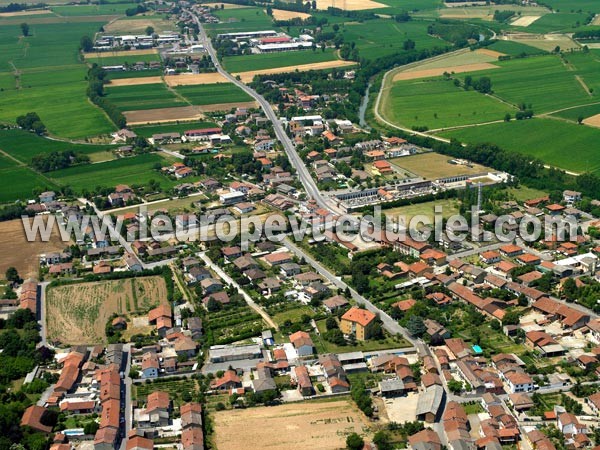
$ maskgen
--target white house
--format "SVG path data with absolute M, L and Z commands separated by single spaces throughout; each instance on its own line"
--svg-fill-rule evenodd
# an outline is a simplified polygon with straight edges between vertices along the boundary
M 533 379 L 527 374 L 523 372 L 517 371 L 511 371 L 506 373 L 505 373 L 503 377 L 506 381 L 511 393 L 524 392 L 529 392 L 533 391 L 535 387 Z

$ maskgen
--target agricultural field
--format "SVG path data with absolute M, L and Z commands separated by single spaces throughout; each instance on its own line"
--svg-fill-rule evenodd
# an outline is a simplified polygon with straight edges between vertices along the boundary
M 397 158 L 390 160 L 391 163 L 417 176 L 432 180 L 446 177 L 464 175 L 474 175 L 483 173 L 487 173 L 490 169 L 484 166 L 473 163 L 469 166 L 452 164 L 449 162 L 452 158 L 448 156 L 433 152 L 429 152 L 420 154 Z
M 157 34 L 165 31 L 173 31 L 177 29 L 176 23 L 165 19 L 159 15 L 154 15 L 147 14 L 130 17 L 124 17 L 111 22 L 104 27 L 105 32 L 110 33 L 145 34 L 147 26 L 152 26 Z
M 99 65 L 106 66 L 128 64 L 134 64 L 138 62 L 144 62 L 146 63 L 156 61 L 160 61 L 159 55 L 155 53 L 143 54 L 137 54 L 134 52 L 124 52 L 116 56 L 110 56 L 111 52 L 104 52 L 106 53 L 91 54 L 87 54 L 86 61 L 91 64 L 95 63 Z M 135 76 L 135 72 L 127 71 L 131 76 Z M 139 72 L 145 72 L 144 70 Z
M 16 200 L 25 200 L 35 198 L 33 191 L 38 190 L 43 191 L 57 187 L 56 183 L 40 174 L 27 167 L 21 166 L 15 166 L 0 169 L 0 176 L 3 182 L 2 190 L 0 190 L 0 204 L 13 202 Z
M 339 398 L 331 401 L 322 401 L 300 402 L 278 406 L 231 410 L 215 412 L 212 416 L 214 424 L 214 443 L 219 450 L 236 450 L 244 447 L 249 442 L 261 442 L 261 448 L 272 450 L 282 450 L 297 446 L 300 441 L 304 447 L 319 450 L 345 447 L 346 435 L 354 432 L 362 434 L 369 431 L 369 422 L 350 399 Z M 269 426 L 265 427 L 266 422 Z
M 525 30 L 532 33 L 569 32 L 573 32 L 577 28 L 586 24 L 589 15 L 584 12 L 561 12 L 552 14 L 547 14 L 541 17 L 526 28 L 520 27 L 513 27 L 514 29 Z
M 115 80 L 135 78 L 162 77 L 162 70 L 158 69 L 148 69 L 141 71 L 115 71 L 107 73 L 107 80 Z
M 187 104 L 183 99 L 179 98 L 162 83 L 155 84 L 110 87 L 108 84 L 105 90 L 106 98 L 118 108 L 122 111 L 131 111 L 184 106 Z
M 201 121 L 193 121 L 195 122 L 175 123 L 160 125 L 142 126 L 134 127 L 134 131 L 140 136 L 148 138 L 154 134 L 170 132 L 177 132 L 182 133 L 188 130 L 204 128 L 212 128 L 218 126 L 213 122 Z
M 583 106 L 565 110 L 559 112 L 551 115 L 551 117 L 557 117 L 565 119 L 575 123 L 577 122 L 579 118 L 584 118 L 584 120 L 593 116 L 600 114 L 600 103 L 596 104 Z
M 93 164 L 77 166 L 48 173 L 58 185 L 67 185 L 71 187 L 77 192 L 99 186 L 112 187 L 118 184 L 138 185 L 146 183 L 153 179 L 159 182 L 162 188 L 168 188 L 176 184 L 152 169 L 156 163 L 163 165 L 166 163 L 164 158 L 156 154 L 151 153 L 138 156 Z
M 519 42 L 513 41 L 503 40 L 499 40 L 492 44 L 487 47 L 488 49 L 509 55 L 514 56 L 525 54 L 526 55 L 534 55 L 539 54 L 545 52 L 542 50 Z
M 50 341 L 71 345 L 86 344 L 93 344 L 106 342 L 105 325 L 112 314 L 143 314 L 160 304 L 168 304 L 166 286 L 163 278 L 159 276 L 73 284 L 48 288 L 46 292 L 47 323 L 48 337 Z
M 126 10 L 130 8 L 134 8 L 138 5 L 135 3 L 124 3 L 120 4 L 107 4 L 85 5 L 77 5 L 55 6 L 51 7 L 50 10 L 60 16 L 84 16 L 107 15 L 112 15 L 117 16 L 124 15 Z
M 238 87 L 232 83 L 217 83 L 213 84 L 209 84 L 190 86 L 179 86 L 174 89 L 178 94 L 189 100 L 192 105 L 210 105 L 232 103 L 252 101 L 253 99 Z
M 21 219 L 0 222 L 0 273 L 4 274 L 9 267 L 15 267 L 24 279 L 31 277 L 37 277 L 39 273 L 39 254 L 62 251 L 71 243 L 69 242 L 63 242 L 60 237 L 58 230 L 53 230 L 47 242 L 42 242 L 39 238 L 31 242 L 27 240 Z
M 103 153 L 116 147 L 107 145 L 79 144 L 58 141 L 47 139 L 19 129 L 12 129 L 10 130 L 0 130 L 0 151 L 4 152 L 25 164 L 29 164 L 34 156 L 44 153 L 65 151 L 70 150 L 76 153 L 82 153 L 91 157 L 96 153 Z
M 466 91 L 462 88 L 454 85 L 452 80 L 437 79 L 414 80 L 398 82 L 393 85 L 387 102 L 383 103 L 383 110 L 385 117 L 396 123 L 401 123 L 409 127 L 418 126 L 426 126 L 430 129 L 438 129 L 447 127 L 500 120 L 508 113 L 514 113 L 517 109 L 475 91 Z
M 17 116 L 35 110 L 40 116 L 51 134 L 71 138 L 82 138 L 88 136 L 108 133 L 115 128 L 101 110 L 90 103 L 86 96 L 87 83 L 85 66 L 79 62 L 77 49 L 81 35 L 92 34 L 103 24 L 89 17 L 85 22 L 71 22 L 62 18 L 60 23 L 30 24 L 30 37 L 20 38 L 20 28 L 16 25 L 0 25 L 0 72 L 4 89 L 0 98 L 0 121 L 14 123 Z M 77 122 L 71 119 L 77 117 Z
M 267 15 L 263 8 L 253 7 L 248 8 L 239 8 L 219 10 L 215 10 L 214 13 L 222 22 L 218 24 L 206 24 L 206 30 L 211 37 L 221 33 L 226 33 L 242 31 L 255 31 L 269 29 L 273 29 L 272 18 Z
M 333 49 L 328 49 L 324 52 L 319 49 L 315 51 L 309 50 L 304 50 L 293 52 L 267 53 L 265 54 L 247 55 L 231 56 L 223 58 L 223 66 L 229 71 L 234 73 L 275 68 L 285 66 L 290 66 L 332 61 L 338 59 Z
M 463 142 L 478 143 L 493 143 L 505 149 L 534 156 L 551 165 L 575 172 L 591 171 L 600 174 L 600 156 L 597 150 L 600 139 L 600 129 L 549 119 L 535 118 L 530 120 L 516 121 L 460 129 L 439 133 L 444 137 L 458 139 Z M 573 158 L 573 149 L 577 149 L 577 157 Z

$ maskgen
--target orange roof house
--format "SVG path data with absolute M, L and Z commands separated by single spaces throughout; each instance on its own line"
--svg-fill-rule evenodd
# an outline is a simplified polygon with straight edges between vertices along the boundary
M 352 307 L 341 317 L 340 328 L 343 333 L 349 335 L 354 334 L 357 340 L 365 340 L 370 338 L 373 331 L 373 328 L 376 322 L 376 315 L 368 310 L 356 307 Z

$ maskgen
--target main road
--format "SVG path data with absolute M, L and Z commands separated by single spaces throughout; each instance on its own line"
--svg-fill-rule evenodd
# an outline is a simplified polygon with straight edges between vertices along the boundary
M 193 11 L 187 9 L 187 11 L 199 27 L 199 39 L 211 58 L 217 72 L 236 85 L 245 92 L 256 100 L 263 110 L 266 116 L 271 122 L 277 138 L 282 144 L 290 162 L 295 169 L 302 184 L 309 197 L 316 201 L 319 207 L 323 208 L 335 214 L 340 215 L 344 213 L 335 203 L 332 199 L 321 194 L 315 182 L 304 163 L 296 151 L 294 144 L 289 137 L 272 107 L 267 100 L 253 89 L 222 68 L 217 56 L 216 52 L 199 19 Z

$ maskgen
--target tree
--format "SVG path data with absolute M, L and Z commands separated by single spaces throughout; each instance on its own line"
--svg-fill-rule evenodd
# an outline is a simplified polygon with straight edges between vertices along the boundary
M 152 26 L 147 26 L 145 30 L 146 35 L 150 36 L 153 35 L 155 30 L 154 29 Z
M 26 23 L 22 23 L 21 22 L 20 27 L 22 31 L 23 36 L 27 37 L 28 35 L 29 37 L 29 25 Z
M 462 390 L 463 386 L 463 382 L 453 379 L 449 381 L 448 381 L 447 385 L 449 390 L 454 394 L 459 394 Z
M 568 300 L 572 301 L 576 298 L 577 292 L 577 287 L 574 279 L 572 278 L 567 278 L 563 284 L 562 289 L 562 293 L 566 298 Z
M 374 435 L 373 439 L 373 443 L 376 444 L 378 450 L 392 450 L 393 448 L 389 435 L 384 431 L 379 431 Z
M 407 51 L 416 49 L 415 48 L 415 43 L 413 40 L 409 39 L 403 42 L 403 49 Z
M 582 124 L 582 123 L 584 119 L 584 117 L 580 115 L 581 116 L 578 116 L 577 120 L 578 124 Z
M 99 427 L 99 425 L 96 421 L 92 421 L 85 424 L 83 430 L 84 428 L 84 434 L 87 435 L 95 435 L 95 434 Z
M 326 329 L 329 330 L 337 329 L 339 327 L 335 318 L 330 316 L 326 320 Z
M 504 116 L 504 121 L 506 122 L 510 122 L 511 118 L 511 117 L 510 113 L 506 113 L 505 118 Z
M 13 283 L 20 283 L 21 279 L 16 268 L 11 266 L 6 270 L 5 275 L 6 280 Z
M 80 42 L 80 47 L 83 52 L 91 52 L 93 49 L 93 42 L 90 36 L 86 35 L 85 35 L 81 37 Z
M 364 446 L 364 440 L 356 433 L 352 433 L 347 437 L 346 441 L 346 445 L 349 450 L 361 450 Z
M 414 337 L 421 337 L 425 333 L 426 329 L 422 318 L 418 316 L 414 315 L 409 318 L 406 328 Z

